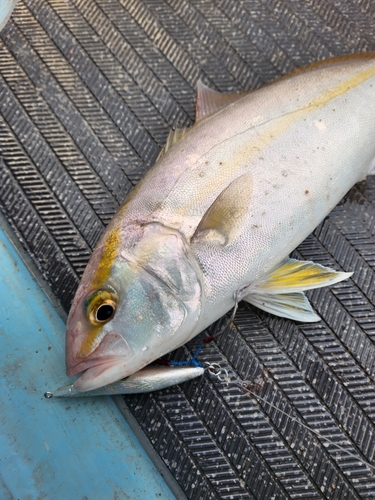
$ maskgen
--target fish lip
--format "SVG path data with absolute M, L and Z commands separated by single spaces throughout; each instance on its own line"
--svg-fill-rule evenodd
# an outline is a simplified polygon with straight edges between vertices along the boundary
M 66 359 L 66 372 L 69 377 L 80 374 L 73 384 L 75 389 L 81 392 L 92 390 L 117 381 L 131 374 L 132 370 L 127 366 L 129 362 L 129 356 L 122 354 L 109 353 L 108 355 L 103 355 L 103 345 L 105 348 L 105 339 L 113 348 L 113 340 L 119 337 L 112 335 L 107 335 L 100 345 L 92 352 L 88 358 L 81 359 L 78 357 L 73 358 L 68 355 Z
M 113 352 L 113 349 L 119 341 L 122 347 L 126 346 L 127 355 L 129 355 L 131 351 L 125 340 L 119 335 L 112 332 L 110 333 L 105 333 L 99 344 L 87 357 L 80 357 L 79 354 L 75 354 L 77 347 L 74 349 L 66 343 L 66 358 L 65 362 L 66 366 L 66 373 L 68 377 L 71 377 L 78 374 L 100 365 L 105 365 L 112 366 L 124 361 L 125 354 L 124 352 L 120 355 Z M 112 352 L 105 354 L 102 352 L 109 348 L 112 350 Z
M 117 357 L 112 356 L 112 357 L 103 358 L 99 359 L 84 360 L 73 366 L 66 366 L 66 372 L 68 377 L 71 377 L 80 373 L 83 373 L 87 371 L 91 368 L 98 367 L 101 365 L 112 365 L 118 361 Z
M 121 358 L 115 358 L 111 358 L 105 362 L 97 363 L 92 363 L 92 365 L 81 373 L 80 377 L 76 379 L 73 385 L 75 389 L 81 392 L 84 392 L 100 388 L 118 381 L 132 374 L 134 372 L 126 366 Z

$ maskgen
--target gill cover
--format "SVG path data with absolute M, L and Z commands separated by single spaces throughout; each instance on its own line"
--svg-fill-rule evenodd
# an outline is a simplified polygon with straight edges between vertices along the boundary
M 95 251 L 83 277 L 68 319 L 66 354 L 67 374 L 71 376 L 84 371 L 74 385 L 77 390 L 90 390 L 123 378 L 139 370 L 149 362 L 184 343 L 192 335 L 201 311 L 201 283 L 199 267 L 180 233 L 156 223 L 133 227 L 136 240 L 130 248 L 122 249 L 120 242 L 109 266 L 107 246 L 105 240 Z M 108 232 L 108 238 L 116 239 Z

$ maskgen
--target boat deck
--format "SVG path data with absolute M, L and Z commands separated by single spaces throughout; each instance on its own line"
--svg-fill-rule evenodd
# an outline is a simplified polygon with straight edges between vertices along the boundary
M 0 291 L 1 295 L 0 342 L 1 401 L 0 492 L 1 498 L 106 500 L 111 498 L 266 499 L 375 499 L 375 362 L 375 177 L 358 184 L 295 252 L 296 257 L 354 273 L 350 280 L 308 294 L 321 322 L 305 325 L 270 316 L 242 303 L 228 334 L 203 347 L 198 360 L 218 363 L 228 371 L 229 380 L 220 380 L 208 374 L 194 381 L 153 394 L 80 401 L 44 400 L 43 393 L 64 383 L 64 319 L 91 251 L 122 200 L 157 158 L 171 127 L 191 125 L 194 121 L 195 89 L 198 80 L 221 92 L 242 91 L 258 87 L 291 70 L 333 56 L 375 50 L 375 7 L 369 0 L 209 0 L 21 0 L 0 36 L 0 209 L 4 217 L 0 234 Z M 199 344 L 206 332 L 170 356 L 174 359 L 187 358 Z

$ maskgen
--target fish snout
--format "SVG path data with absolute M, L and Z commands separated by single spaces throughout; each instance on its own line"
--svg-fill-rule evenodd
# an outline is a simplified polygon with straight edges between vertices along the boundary
M 103 335 L 101 340 L 91 350 L 83 348 L 82 343 L 78 341 L 72 336 L 70 342 L 67 342 L 66 351 L 66 374 L 70 377 L 89 369 L 102 365 L 117 363 L 120 358 L 123 363 L 130 358 L 131 350 L 125 339 L 121 335 L 111 332 Z

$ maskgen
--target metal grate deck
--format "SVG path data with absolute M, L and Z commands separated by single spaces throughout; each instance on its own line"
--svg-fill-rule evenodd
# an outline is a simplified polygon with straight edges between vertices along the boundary
M 67 311 L 80 277 L 97 240 L 124 197 L 154 162 L 172 126 L 190 125 L 194 119 L 195 87 L 199 78 L 217 91 L 253 89 L 295 68 L 329 57 L 362 51 L 375 51 L 375 4 L 369 0 L 24 0 L 18 5 L 10 22 L 0 34 L 0 208 Z M 219 363 L 228 370 L 230 381 L 222 381 L 210 376 L 154 394 L 126 397 L 125 402 L 147 438 L 189 499 L 375 499 L 375 472 L 365 462 L 375 463 L 375 309 L 375 178 L 370 178 L 354 187 L 344 200 L 296 251 L 294 256 L 355 273 L 350 280 L 310 293 L 311 302 L 323 321 L 306 325 L 269 316 L 247 305 L 241 305 L 229 334 L 204 347 L 199 360 Z M 199 344 L 203 334 L 171 356 L 179 360 Z M 243 380 L 257 397 L 246 393 L 241 386 Z

